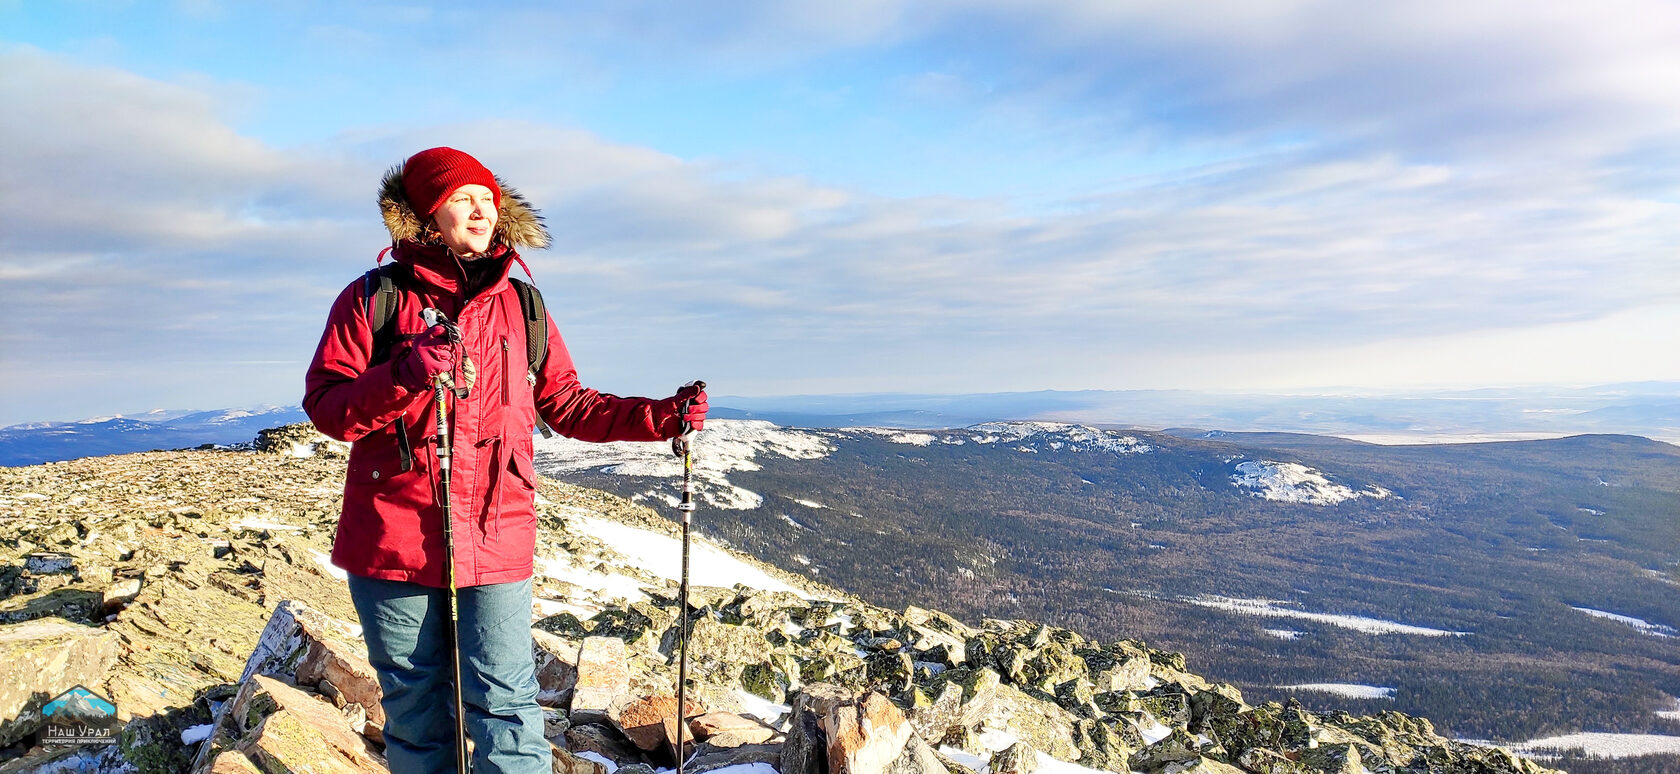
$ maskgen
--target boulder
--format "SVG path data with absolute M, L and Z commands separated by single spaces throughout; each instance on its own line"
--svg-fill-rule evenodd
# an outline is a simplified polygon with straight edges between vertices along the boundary
M 24 557 L 25 571 L 37 575 L 68 573 L 76 573 L 78 563 L 74 555 L 65 552 L 51 551 L 29 553 Z
M 1038 753 L 1029 744 L 1017 742 L 992 755 L 988 768 L 991 774 L 1034 774 L 1038 767 Z
M 629 692 L 629 672 L 625 642 L 617 638 L 592 636 L 585 639 L 579 649 L 575 682 L 570 709 L 572 722 L 578 724 L 595 723 L 606 719 L 608 707 L 615 701 Z
M 949 774 L 946 759 L 942 758 L 927 742 L 912 733 L 909 737 L 900 755 L 886 768 L 886 774 Z
M 883 774 L 905 751 L 905 746 L 915 734 L 904 714 L 881 693 L 871 692 L 860 697 L 843 701 L 831 707 L 821 721 L 821 727 L 827 739 L 828 774 Z
M 591 752 L 620 765 L 641 761 L 641 755 L 639 750 L 614 729 L 598 724 L 573 725 L 564 732 L 566 748 L 575 753 Z
M 1131 756 L 1129 762 L 1130 768 L 1141 771 L 1154 771 L 1171 764 L 1197 760 L 1202 757 L 1201 742 L 1180 728 L 1174 728 L 1168 736 L 1138 751 Z
M 702 741 L 715 748 L 728 749 L 768 742 L 777 734 L 776 730 L 758 720 L 733 713 L 720 711 L 703 714 L 690 721 L 691 738 Z
M 385 720 L 377 674 L 369 662 L 359 635 L 353 635 L 350 625 L 294 600 L 282 600 L 275 608 L 245 665 L 241 679 L 242 683 L 257 674 L 279 677 L 295 685 L 317 687 L 326 695 L 339 697 L 344 704 L 360 704 L 366 711 L 367 725 L 382 728 Z M 365 733 L 367 728 L 357 728 L 357 733 Z
M 1135 751 L 1144 746 L 1143 741 L 1131 724 L 1124 721 L 1083 719 L 1076 722 L 1074 743 L 1081 753 L 1078 763 L 1087 768 L 1112 771 L 1124 773 L 1130 771 L 1130 758 Z
M 1248 774 L 1241 769 L 1212 758 L 1200 757 L 1192 760 L 1177 761 L 1166 765 L 1159 769 L 1160 774 Z
M 782 749 L 777 768 L 781 774 L 828 774 L 828 735 L 824 728 L 824 721 L 833 709 L 846 702 L 855 700 L 855 694 L 838 686 L 822 683 L 806 684 L 790 700 L 789 728 Z
M 1080 756 L 1077 727 L 1081 719 L 1051 701 L 1040 700 L 1009 685 L 997 685 L 996 700 L 986 720 L 986 726 L 1006 730 L 1018 739 L 1029 743 L 1039 750 L 1059 760 L 1077 760 Z
M 782 746 L 777 744 L 753 744 L 730 748 L 722 748 L 703 743 L 698 746 L 691 759 L 685 763 L 684 774 L 700 774 L 717 769 L 733 766 L 760 763 L 769 765 L 773 767 L 779 765 L 782 753 Z
M 668 724 L 667 720 L 674 721 L 677 709 L 677 699 L 672 696 L 654 696 L 638 698 L 621 697 L 607 709 L 608 720 L 637 748 L 646 752 L 651 752 L 674 748 L 677 741 L 675 723 Z M 683 714 L 685 719 L 699 714 L 703 711 L 700 705 L 689 700 Z M 687 741 L 692 742 L 694 737 L 689 736 Z
M 55 618 L 43 618 L 0 627 L 0 664 L 6 664 L 7 679 L 0 681 L 0 746 L 9 745 L 32 733 L 41 719 L 41 708 L 59 694 L 78 684 L 102 693 L 106 676 L 119 656 L 121 646 L 118 636 L 111 632 Z
M 580 644 L 544 630 L 532 628 L 533 656 L 536 675 L 539 686 L 537 702 L 546 707 L 565 707 L 569 705 L 577 680 Z
M 554 745 L 551 741 L 552 765 L 552 774 L 608 774 L 608 767 L 600 762 L 583 757 L 564 748 Z
M 240 691 L 219 713 L 213 738 L 201 748 L 191 771 L 208 773 L 219 760 L 224 767 L 232 765 L 222 758 L 231 750 L 242 754 L 261 771 L 307 771 L 331 774 L 386 772 L 385 760 L 363 737 L 347 728 L 342 714 L 330 702 L 259 673 L 242 684 Z
M 781 703 L 786 701 L 788 693 L 799 685 L 799 664 L 787 656 L 748 664 L 743 667 L 740 678 L 740 685 L 750 693 L 775 703 Z

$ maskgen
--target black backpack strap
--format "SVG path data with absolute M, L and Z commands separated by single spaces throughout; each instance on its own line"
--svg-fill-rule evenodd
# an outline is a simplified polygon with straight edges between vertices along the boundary
M 531 387 L 535 388 L 537 372 L 541 369 L 546 359 L 547 349 L 547 320 L 546 309 L 540 292 L 533 284 L 510 277 L 509 280 L 517 292 L 526 326 L 526 345 L 529 368 L 526 378 Z M 536 422 L 544 437 L 552 437 L 552 431 L 538 413 Z
M 396 277 L 401 268 L 397 263 L 378 266 L 365 274 L 363 291 L 368 321 L 373 333 L 374 349 L 370 364 L 381 362 L 388 358 L 391 349 L 395 343 L 395 319 L 398 303 L 398 293 Z
M 395 320 L 398 303 L 397 274 L 402 270 L 398 263 L 381 265 L 368 271 L 363 277 L 363 292 L 367 319 L 373 334 L 374 347 L 370 365 L 387 360 L 396 338 Z M 401 416 L 390 425 L 397 438 L 402 471 L 407 472 L 413 469 L 413 457 L 412 446 Z

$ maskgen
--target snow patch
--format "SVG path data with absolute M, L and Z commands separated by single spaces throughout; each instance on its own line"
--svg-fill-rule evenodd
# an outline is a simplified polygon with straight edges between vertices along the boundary
M 1674 699 L 1674 705 L 1672 710 L 1660 710 L 1655 713 L 1658 717 L 1666 719 L 1680 721 L 1680 699 Z
M 1279 606 L 1276 601 L 1260 599 L 1245 599 L 1214 596 L 1193 597 L 1181 600 L 1201 606 L 1249 615 L 1289 618 L 1319 622 L 1372 634 L 1406 634 L 1422 636 L 1464 636 L 1469 633 L 1411 625 L 1361 616 L 1316 613 Z
M 578 565 L 573 555 L 565 553 L 550 557 L 536 557 L 536 566 L 541 575 L 597 592 L 605 599 L 623 599 L 629 604 L 645 599 L 646 595 L 641 589 L 641 582 L 633 578 L 615 573 L 586 568 Z
M 1162 723 L 1151 714 L 1144 712 L 1142 717 L 1147 720 L 1147 724 L 1140 723 L 1138 727 L 1139 732 L 1147 744 L 1152 745 L 1166 738 L 1171 735 L 1172 728 Z
M 1284 690 L 1326 693 L 1357 699 L 1394 699 L 1395 688 L 1355 684 L 1333 683 L 1308 683 L 1302 684 L 1275 686 Z
M 192 726 L 181 730 L 180 734 L 181 740 L 183 745 L 192 745 L 202 741 L 208 738 L 214 733 L 215 724 L 202 724 Z
M 584 751 L 575 754 L 579 757 L 599 763 L 606 767 L 607 774 L 614 774 L 618 768 L 617 763 L 597 753 L 590 751 Z
M 345 570 L 333 564 L 331 561 L 330 555 L 317 549 L 310 549 L 311 554 L 315 560 L 324 570 L 327 574 L 336 579 L 342 581 L 347 581 L 348 574 Z
M 1581 750 L 1585 755 L 1608 758 L 1621 758 L 1665 754 L 1680 754 L 1680 736 L 1586 732 L 1557 736 L 1503 746 L 1517 753 L 1538 757 L 1551 757 L 1565 750 Z
M 698 435 L 693 446 L 695 488 L 701 500 L 717 508 L 745 510 L 762 506 L 763 496 L 730 483 L 727 473 L 762 469 L 756 458 L 771 455 L 800 460 L 822 459 L 834 450 L 833 443 L 815 434 L 781 428 L 765 420 L 708 420 L 706 429 Z M 663 443 L 633 442 L 589 443 L 557 436 L 535 439 L 535 467 L 539 473 L 553 476 L 596 469 L 615 475 L 651 477 L 673 482 L 682 476 L 682 461 Z
M 809 508 L 818 509 L 823 509 L 827 507 L 820 503 L 814 501 L 803 499 L 794 499 L 793 502 Z
M 1298 638 L 1303 635 L 1303 632 L 1294 630 L 1265 628 L 1263 631 L 1270 636 L 1286 640 L 1293 640 Z
M 1680 631 L 1670 626 L 1652 623 L 1639 618 L 1589 608 L 1572 606 L 1573 609 L 1586 614 L 1590 616 L 1610 620 L 1627 625 L 1645 634 L 1658 637 L 1667 638 L 1676 636 Z
M 680 579 L 681 543 L 676 538 L 601 518 L 583 517 L 572 520 L 571 529 L 597 538 L 625 557 L 629 563 L 658 578 L 676 580 Z M 691 549 L 690 578 L 693 585 L 729 588 L 739 584 L 762 590 L 791 592 L 808 599 L 811 594 L 769 575 L 763 570 L 703 540 L 694 540 Z
M 1383 500 L 1393 494 L 1380 486 L 1357 491 L 1345 486 L 1333 483 L 1321 472 L 1301 464 L 1270 461 L 1246 461 L 1236 464 L 1236 474 L 1231 477 L 1233 484 L 1241 488 L 1249 489 L 1254 496 L 1273 501 L 1319 505 L 1329 505 L 1363 497 Z
M 268 530 L 297 531 L 302 530 L 302 526 L 289 524 L 259 517 L 253 517 L 244 519 L 237 519 L 230 522 L 229 527 L 236 530 L 242 529 L 255 531 Z
M 792 711 L 789 705 L 776 703 L 763 698 L 742 689 L 737 689 L 735 693 L 745 713 L 754 716 L 768 724 L 774 724 L 780 719 Z
M 1082 425 L 1047 422 L 989 422 L 971 426 L 966 430 L 985 434 L 973 439 L 976 443 L 1019 442 L 1018 451 L 1039 451 L 1033 444 L 1042 443 L 1053 451 L 1067 450 L 1073 452 L 1100 451 L 1122 455 L 1153 452 L 1154 448 L 1137 437 Z
M 891 443 L 919 446 L 930 446 L 938 439 L 932 435 L 923 433 L 909 432 L 888 428 L 852 427 L 843 430 L 859 433 L 864 433 L 879 436 Z

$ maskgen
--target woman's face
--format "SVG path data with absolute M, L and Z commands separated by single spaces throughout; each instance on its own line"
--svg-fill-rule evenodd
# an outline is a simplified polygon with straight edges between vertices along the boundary
M 495 195 L 491 189 L 479 184 L 466 184 L 451 192 L 433 217 L 444 244 L 460 255 L 483 253 L 488 249 L 496 226 L 498 214 L 496 210 Z

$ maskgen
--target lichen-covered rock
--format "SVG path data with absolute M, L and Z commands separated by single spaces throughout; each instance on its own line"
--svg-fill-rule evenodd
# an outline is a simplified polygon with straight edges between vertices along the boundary
M 1080 719 L 1052 701 L 1040 700 L 1007 684 L 997 686 L 996 700 L 986 722 L 987 726 L 1004 730 L 1058 760 L 1076 761 L 1081 754 L 1077 744 L 1077 727 Z
M 261 771 L 304 771 L 344 774 L 380 772 L 387 770 L 383 757 L 361 736 L 348 728 L 341 713 L 330 702 L 259 673 L 244 683 L 239 693 L 219 714 L 213 738 L 203 746 L 193 766 L 193 772 L 206 772 L 228 751 L 239 751 Z
M 1202 757 L 1203 743 L 1180 728 L 1174 728 L 1168 736 L 1134 753 L 1129 759 L 1129 767 L 1136 770 L 1153 772 L 1170 764 L 1197 760 Z
M 571 705 L 571 720 L 582 725 L 607 719 L 607 711 L 614 701 L 626 695 L 629 689 L 629 671 L 625 641 L 611 637 L 591 636 L 584 640 L 579 650 L 577 673 Z
M 823 683 L 806 684 L 791 699 L 789 726 L 777 767 L 780 774 L 828 774 L 829 737 L 823 722 L 834 708 L 846 702 L 855 700 L 855 693 L 839 686 Z
M 750 693 L 770 701 L 778 703 L 785 701 L 789 692 L 800 685 L 798 662 L 785 655 L 754 663 L 749 663 L 742 668 L 740 679 L 741 686 Z
M 730 712 L 714 711 L 699 716 L 690 721 L 691 738 L 702 741 L 715 748 L 728 749 L 768 742 L 777 735 L 776 730 L 762 722 Z
M 532 628 L 534 666 L 539 688 L 537 703 L 549 707 L 564 707 L 569 705 L 577 682 L 580 642 L 564 638 L 543 630 Z
M 598 724 L 584 724 L 571 726 L 565 733 L 566 748 L 575 753 L 591 752 L 621 765 L 641 761 L 640 751 L 614 729 Z
M 348 458 L 349 444 L 328 437 L 318 431 L 311 423 L 301 423 L 260 430 L 252 446 L 259 452 L 299 458 L 321 457 L 339 459 Z
M 1201 757 L 1191 760 L 1176 761 L 1165 765 L 1157 770 L 1159 774 L 1248 774 L 1242 770 L 1214 758 Z
M 1143 740 L 1137 734 L 1132 725 L 1124 721 L 1082 719 L 1076 722 L 1074 730 L 1074 743 L 1080 752 L 1079 763 L 1087 768 L 1120 772 L 1130 771 L 1129 764 L 1131 755 L 1143 745 Z
M 831 708 L 822 720 L 822 727 L 828 739 L 829 774 L 878 774 L 900 756 L 913 731 L 901 712 L 882 695 L 872 692 L 857 699 L 843 702 Z
M 693 758 L 685 764 L 685 774 L 704 774 L 709 771 L 731 766 L 761 763 L 776 766 L 780 763 L 782 752 L 782 744 L 763 744 L 745 745 L 733 748 L 721 748 L 702 743 L 696 750 Z
M 678 700 L 673 696 L 652 696 L 638 698 L 622 697 L 608 708 L 607 715 L 612 724 L 636 747 L 647 752 L 659 751 L 674 747 L 677 741 L 675 723 L 667 724 L 667 720 L 675 720 Z M 700 705 L 692 701 L 687 701 L 683 714 L 684 719 L 702 714 L 704 710 Z M 692 742 L 694 737 L 690 736 L 685 741 Z
M 551 743 L 552 765 L 552 774 L 608 774 L 607 766 L 598 761 L 585 758 L 566 749 L 555 745 Z
M 992 755 L 988 767 L 991 774 L 1035 774 L 1038 768 L 1038 752 L 1027 743 L 1016 742 Z

